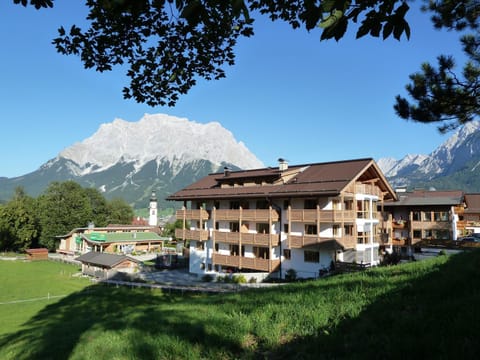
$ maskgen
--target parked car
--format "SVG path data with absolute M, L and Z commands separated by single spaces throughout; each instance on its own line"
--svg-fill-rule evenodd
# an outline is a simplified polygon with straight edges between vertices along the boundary
M 467 236 L 465 237 L 464 237 L 460 239 L 459 240 L 463 242 L 469 242 L 480 243 L 480 237 L 474 236 Z

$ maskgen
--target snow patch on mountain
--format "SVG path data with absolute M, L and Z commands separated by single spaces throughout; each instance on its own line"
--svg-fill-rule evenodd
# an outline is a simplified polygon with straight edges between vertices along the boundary
M 92 136 L 63 150 L 58 156 L 72 161 L 69 166 L 73 174 L 84 175 L 105 170 L 118 163 L 134 163 L 134 167 L 138 170 L 151 160 L 156 160 L 158 168 L 163 163 L 168 161 L 172 165 L 174 173 L 180 171 L 184 164 L 200 160 L 208 160 L 215 164 L 229 163 L 244 169 L 258 168 L 265 166 L 248 149 L 243 142 L 237 142 L 231 132 L 224 128 L 217 122 L 202 124 L 182 118 L 161 114 L 146 114 L 138 122 L 129 122 L 122 119 L 116 119 L 110 123 L 102 124 L 96 133 Z
M 426 180 L 434 178 L 441 175 L 448 175 L 456 171 L 467 162 L 480 153 L 480 121 L 472 121 L 467 123 L 458 130 L 449 138 L 429 155 L 414 155 L 410 154 L 399 160 L 392 158 L 382 158 L 378 160 L 378 165 L 387 177 L 394 182 L 403 182 L 408 183 L 413 178 L 421 176 Z

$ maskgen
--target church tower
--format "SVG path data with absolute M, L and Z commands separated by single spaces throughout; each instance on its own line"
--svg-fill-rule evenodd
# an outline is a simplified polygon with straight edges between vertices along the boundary
M 157 214 L 157 198 L 154 190 L 152 193 L 150 200 L 149 209 L 149 225 L 152 226 L 157 226 L 158 219 Z

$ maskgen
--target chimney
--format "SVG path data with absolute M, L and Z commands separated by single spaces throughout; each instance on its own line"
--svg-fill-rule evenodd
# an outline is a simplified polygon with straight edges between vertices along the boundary
M 288 163 L 286 159 L 280 158 L 278 159 L 279 165 L 279 169 L 280 171 L 284 171 L 288 169 Z
M 229 167 L 225 166 L 224 169 L 224 176 L 227 177 L 230 175 L 231 169 Z

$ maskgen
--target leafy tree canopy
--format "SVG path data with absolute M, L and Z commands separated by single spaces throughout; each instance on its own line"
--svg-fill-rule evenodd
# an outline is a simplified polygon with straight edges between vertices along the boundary
M 36 200 L 27 195 L 22 187 L 18 187 L 15 191 L 14 195 L 11 201 L 0 207 L 0 249 L 7 250 L 22 251 L 37 244 L 39 233 L 39 229 L 37 215 L 35 211 Z
M 117 65 L 128 66 L 127 74 L 131 84 L 123 89 L 123 96 L 151 106 L 162 105 L 174 106 L 180 95 L 187 93 L 200 78 L 211 80 L 225 77 L 225 66 L 235 64 L 234 48 L 240 36 L 249 37 L 254 34 L 254 16 L 268 16 L 272 21 L 280 20 L 288 22 L 294 29 L 303 27 L 308 31 L 316 28 L 321 30 L 320 40 L 334 39 L 338 41 L 345 35 L 349 27 L 354 26 L 357 39 L 366 36 L 401 39 L 402 35 L 410 38 L 410 27 L 406 19 L 409 6 L 406 0 L 203 0 L 87 0 L 89 27 L 84 30 L 75 25 L 68 29 L 59 27 L 59 36 L 52 41 L 59 53 L 79 56 L 86 68 L 93 68 L 100 72 L 112 70 Z M 410 76 L 411 83 L 405 87 L 412 100 L 397 96 L 394 108 L 401 118 L 422 122 L 441 122 L 440 131 L 452 129 L 476 117 L 479 110 L 478 95 L 479 54 L 478 17 L 480 10 L 479 0 L 419 0 L 423 5 L 423 10 L 431 13 L 434 27 L 461 31 L 469 29 L 475 33 L 462 37 L 463 48 L 469 59 L 459 76 L 452 71 L 455 65 L 453 58 L 443 55 L 438 57 L 438 69 L 428 64 L 422 64 L 421 71 Z M 13 0 L 18 4 L 34 6 L 38 9 L 52 7 L 55 0 Z

